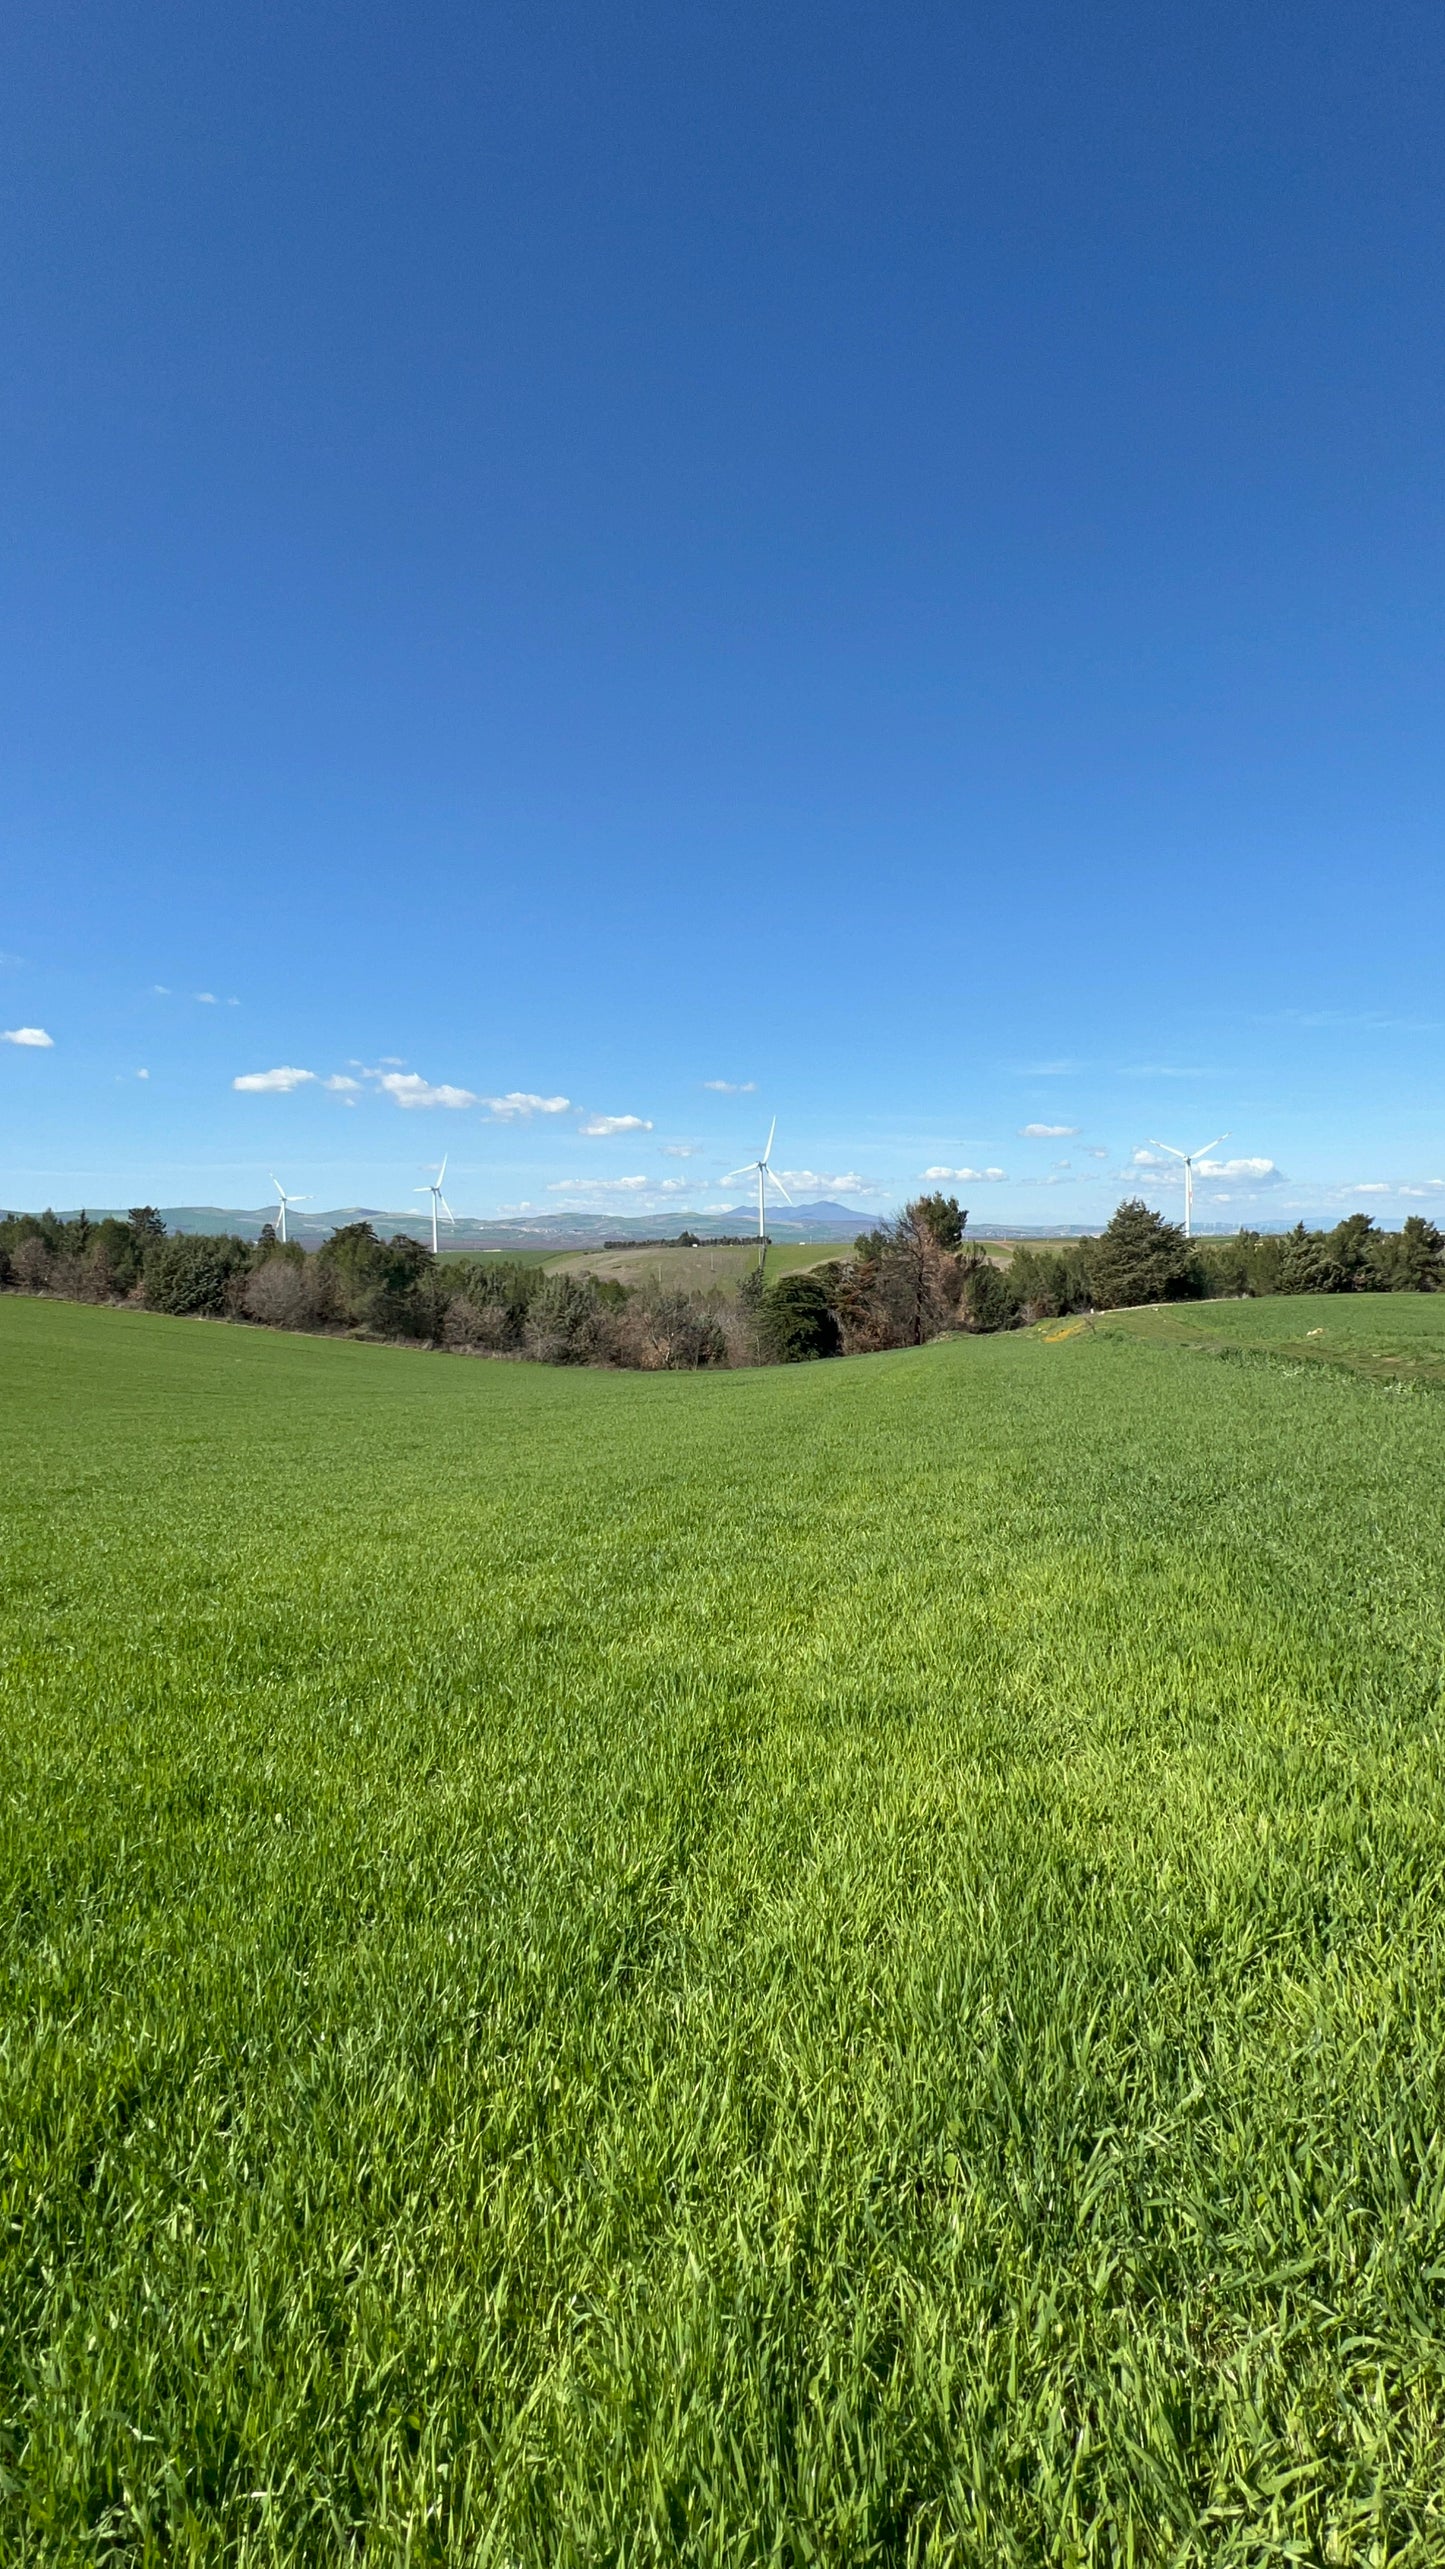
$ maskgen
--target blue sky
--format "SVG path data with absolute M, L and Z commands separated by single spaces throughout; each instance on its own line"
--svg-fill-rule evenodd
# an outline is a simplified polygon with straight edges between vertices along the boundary
M 839 5 L 187 6 L 12 12 L 0 93 L 9 361 L 0 397 L 6 612 L 0 623 L 0 1033 L 0 1090 L 0 1202 L 261 1202 L 270 1169 L 321 1204 L 402 1204 L 444 1149 L 458 1211 L 724 1203 L 772 1117 L 795 1188 L 882 1206 L 940 1169 L 980 1219 L 1099 1220 L 1127 1186 L 1177 1208 L 1178 1186 L 1135 1154 L 1227 1131 L 1203 1219 L 1366 1204 L 1392 1220 L 1445 1194 L 1441 966 L 1445 23 L 1435 8 Z

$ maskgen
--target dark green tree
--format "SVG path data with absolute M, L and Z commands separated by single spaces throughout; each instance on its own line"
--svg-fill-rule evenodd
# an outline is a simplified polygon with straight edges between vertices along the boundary
M 762 1304 L 762 1341 L 764 1352 L 776 1362 L 791 1363 L 831 1357 L 840 1353 L 841 1339 L 838 1321 L 824 1285 L 812 1274 L 783 1274 L 765 1293 Z
M 250 1245 L 230 1235 L 176 1235 L 152 1239 L 143 1261 L 145 1305 L 151 1310 L 176 1316 L 218 1316 L 229 1308 L 228 1288 L 245 1277 L 251 1262 Z
M 1317 1294 L 1338 1292 L 1347 1289 L 1348 1279 L 1344 1268 L 1331 1252 L 1327 1236 L 1321 1232 L 1309 1232 L 1301 1221 L 1283 1239 L 1277 1289 L 1280 1294 Z
M 1326 1255 L 1340 1270 L 1344 1289 L 1368 1288 L 1371 1282 L 1371 1250 L 1378 1236 L 1370 1214 L 1358 1210 L 1344 1218 L 1325 1238 Z
M 1011 1278 L 990 1260 L 983 1259 L 969 1269 L 964 1283 L 963 1302 L 968 1327 L 975 1332 L 990 1332 L 1010 1327 L 1019 1315 L 1019 1298 Z
M 1089 1310 L 1095 1297 L 1085 1253 L 1092 1244 L 1067 1244 L 1055 1250 L 1022 1245 L 1015 1251 L 1008 1270 L 1008 1280 L 1018 1311 L 1033 1320 Z
M 1377 1233 L 1371 1245 L 1370 1260 L 1371 1280 L 1377 1290 L 1427 1292 L 1440 1290 L 1445 1283 L 1445 1238 L 1433 1223 L 1418 1214 L 1409 1216 L 1398 1233 Z
M 129 1222 L 116 1216 L 108 1216 L 96 1225 L 89 1248 L 88 1256 L 102 1291 L 110 1295 L 121 1295 L 129 1292 L 139 1280 L 143 1262 L 144 1244 Z
M 1234 1236 L 1196 1242 L 1196 1252 L 1205 1280 L 1205 1289 L 1211 1296 L 1266 1296 L 1276 1293 L 1285 1246 L 1278 1235 L 1263 1235 L 1244 1228 Z
M 1168 1222 L 1138 1198 L 1121 1203 L 1104 1232 L 1088 1249 L 1088 1267 L 1095 1301 L 1101 1308 L 1117 1308 L 1190 1298 L 1200 1292 L 1202 1277 L 1198 1261 L 1180 1226 Z
M 961 1209 L 956 1198 L 938 1192 L 913 1201 L 906 1209 L 908 1217 L 942 1250 L 955 1252 L 961 1247 L 968 1215 L 966 1209 Z
M 441 1334 L 448 1294 L 438 1281 L 431 1252 L 408 1234 L 400 1234 L 383 1243 L 366 1221 L 338 1228 L 315 1254 L 319 1275 L 329 1287 L 338 1318 L 385 1337 L 428 1338 Z
M 588 1277 L 563 1273 L 545 1274 L 528 1308 L 524 1332 L 525 1351 L 539 1361 L 556 1364 L 584 1364 L 596 1358 L 603 1336 L 603 1309 Z

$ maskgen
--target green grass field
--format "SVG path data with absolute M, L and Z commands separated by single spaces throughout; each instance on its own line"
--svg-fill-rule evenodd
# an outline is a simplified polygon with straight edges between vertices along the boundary
M 5 2201 L 0 2299 L 0 2557 L 38 2563 L 835 2564 L 1433 2563 L 1445 2561 L 1445 1749 L 1445 1404 L 1436 1394 L 1445 1300 L 1211 1307 L 811 1367 L 705 1375 L 569 1374 L 10 1298 L 0 1300 Z M 1356 1362 L 1302 1357 L 1341 1334 Z M 1369 1378 L 1406 1349 L 1413 1377 Z
M 630 1246 L 620 1250 L 484 1252 L 474 1262 L 487 1265 L 512 1263 L 545 1267 L 552 1272 L 586 1273 L 636 1286 L 660 1285 L 669 1290 L 735 1293 L 740 1281 L 757 1266 L 756 1245 L 742 1247 L 703 1242 L 692 1250 L 670 1243 L 648 1248 Z M 766 1259 L 767 1278 L 851 1256 L 850 1242 L 776 1244 L 769 1247 Z M 443 1251 L 443 1264 L 472 1262 L 472 1253 Z
M 660 1285 L 669 1290 L 735 1293 L 743 1278 L 757 1269 L 757 1246 L 732 1246 L 703 1242 L 691 1249 L 669 1244 L 658 1248 L 570 1252 L 548 1261 L 551 1270 L 585 1273 L 621 1281 L 630 1286 Z M 767 1280 L 851 1256 L 851 1243 L 824 1243 L 775 1243 L 766 1250 L 765 1269 Z
M 1445 1319 L 1440 1302 L 1432 1297 L 1404 1294 L 1385 1296 L 1290 1297 L 1189 1304 L 1138 1314 L 1101 1316 L 1094 1326 L 1167 1346 L 1343 1370 L 1386 1386 L 1428 1385 L 1445 1389 Z M 1045 1333 L 1060 1326 L 1045 1323 Z
M 550 1249 L 522 1248 L 511 1250 L 481 1250 L 448 1248 L 444 1232 L 438 1261 L 443 1268 L 461 1265 L 543 1267 L 555 1262 L 556 1253 Z

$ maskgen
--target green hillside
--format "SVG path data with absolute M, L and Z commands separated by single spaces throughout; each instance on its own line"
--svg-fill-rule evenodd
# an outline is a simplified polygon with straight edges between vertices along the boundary
M 757 1245 L 731 1246 L 702 1242 L 693 1249 L 671 1244 L 650 1248 L 629 1247 L 621 1250 L 572 1252 L 548 1260 L 550 1268 L 615 1279 L 631 1286 L 659 1284 L 673 1290 L 735 1292 L 743 1278 L 757 1269 Z M 784 1273 L 807 1269 L 851 1256 L 851 1245 L 834 1241 L 821 1243 L 774 1243 L 766 1251 L 765 1272 L 769 1281 Z
M 1445 1515 L 1441 1298 L 1211 1307 L 808 1367 L 676 1377 L 491 1364 L 9 1297 L 0 1299 L 4 2059 L 0 2548 L 16 2562 L 517 2563 L 1423 2563 L 1445 2557 L 1445 2045 Z M 1317 1325 L 1370 1361 L 1409 1348 L 1417 1388 L 1298 1354 Z
M 702 1241 L 693 1249 L 671 1242 L 645 1247 L 630 1245 L 620 1249 L 498 1251 L 478 1253 L 442 1250 L 442 1263 L 542 1266 L 553 1272 L 586 1273 L 636 1286 L 661 1285 L 673 1291 L 713 1290 L 734 1294 L 743 1277 L 757 1268 L 756 1244 L 738 1246 Z M 766 1252 L 767 1278 L 851 1256 L 850 1244 L 834 1241 L 819 1243 L 773 1243 Z
M 1445 1385 L 1445 1313 L 1440 1298 L 1406 1293 L 1383 1295 L 1365 1293 L 1210 1302 L 1099 1319 L 1095 1326 L 1164 1345 L 1349 1371 L 1386 1386 Z

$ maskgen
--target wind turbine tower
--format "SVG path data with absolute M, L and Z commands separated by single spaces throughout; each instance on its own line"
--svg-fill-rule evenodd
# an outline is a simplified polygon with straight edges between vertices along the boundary
M 427 1193 L 431 1196 L 432 1251 L 435 1256 L 438 1252 L 439 1244 L 438 1220 L 440 1212 L 454 1229 L 455 1218 L 442 1193 L 442 1184 L 448 1159 L 445 1155 L 436 1179 L 413 1191 Z
M 1224 1140 L 1230 1137 L 1223 1132 L 1208 1144 L 1188 1153 L 1158 1141 L 1151 1141 L 1151 1147 L 1162 1150 L 1182 1162 L 1184 1169 L 1185 1197 L 1185 1214 L 1184 1229 L 1186 1238 L 1192 1238 L 1193 1180 L 1195 1161 L 1201 1161 Z
M 786 1203 L 792 1205 L 792 1200 L 781 1180 L 771 1168 L 770 1158 L 776 1127 L 776 1115 L 772 1122 L 764 1152 L 758 1159 L 726 1174 L 723 1184 L 732 1178 L 755 1173 L 757 1178 L 758 1214 L 759 1268 L 764 1264 L 766 1249 L 765 1188 L 769 1182 L 773 1185 Z
M 288 1194 L 272 1174 L 272 1183 L 280 1200 L 279 1207 L 279 1238 L 281 1243 L 285 1245 L 288 1236 L 287 1227 L 287 1213 L 289 1204 L 311 1200 L 308 1196 L 297 1194 Z

